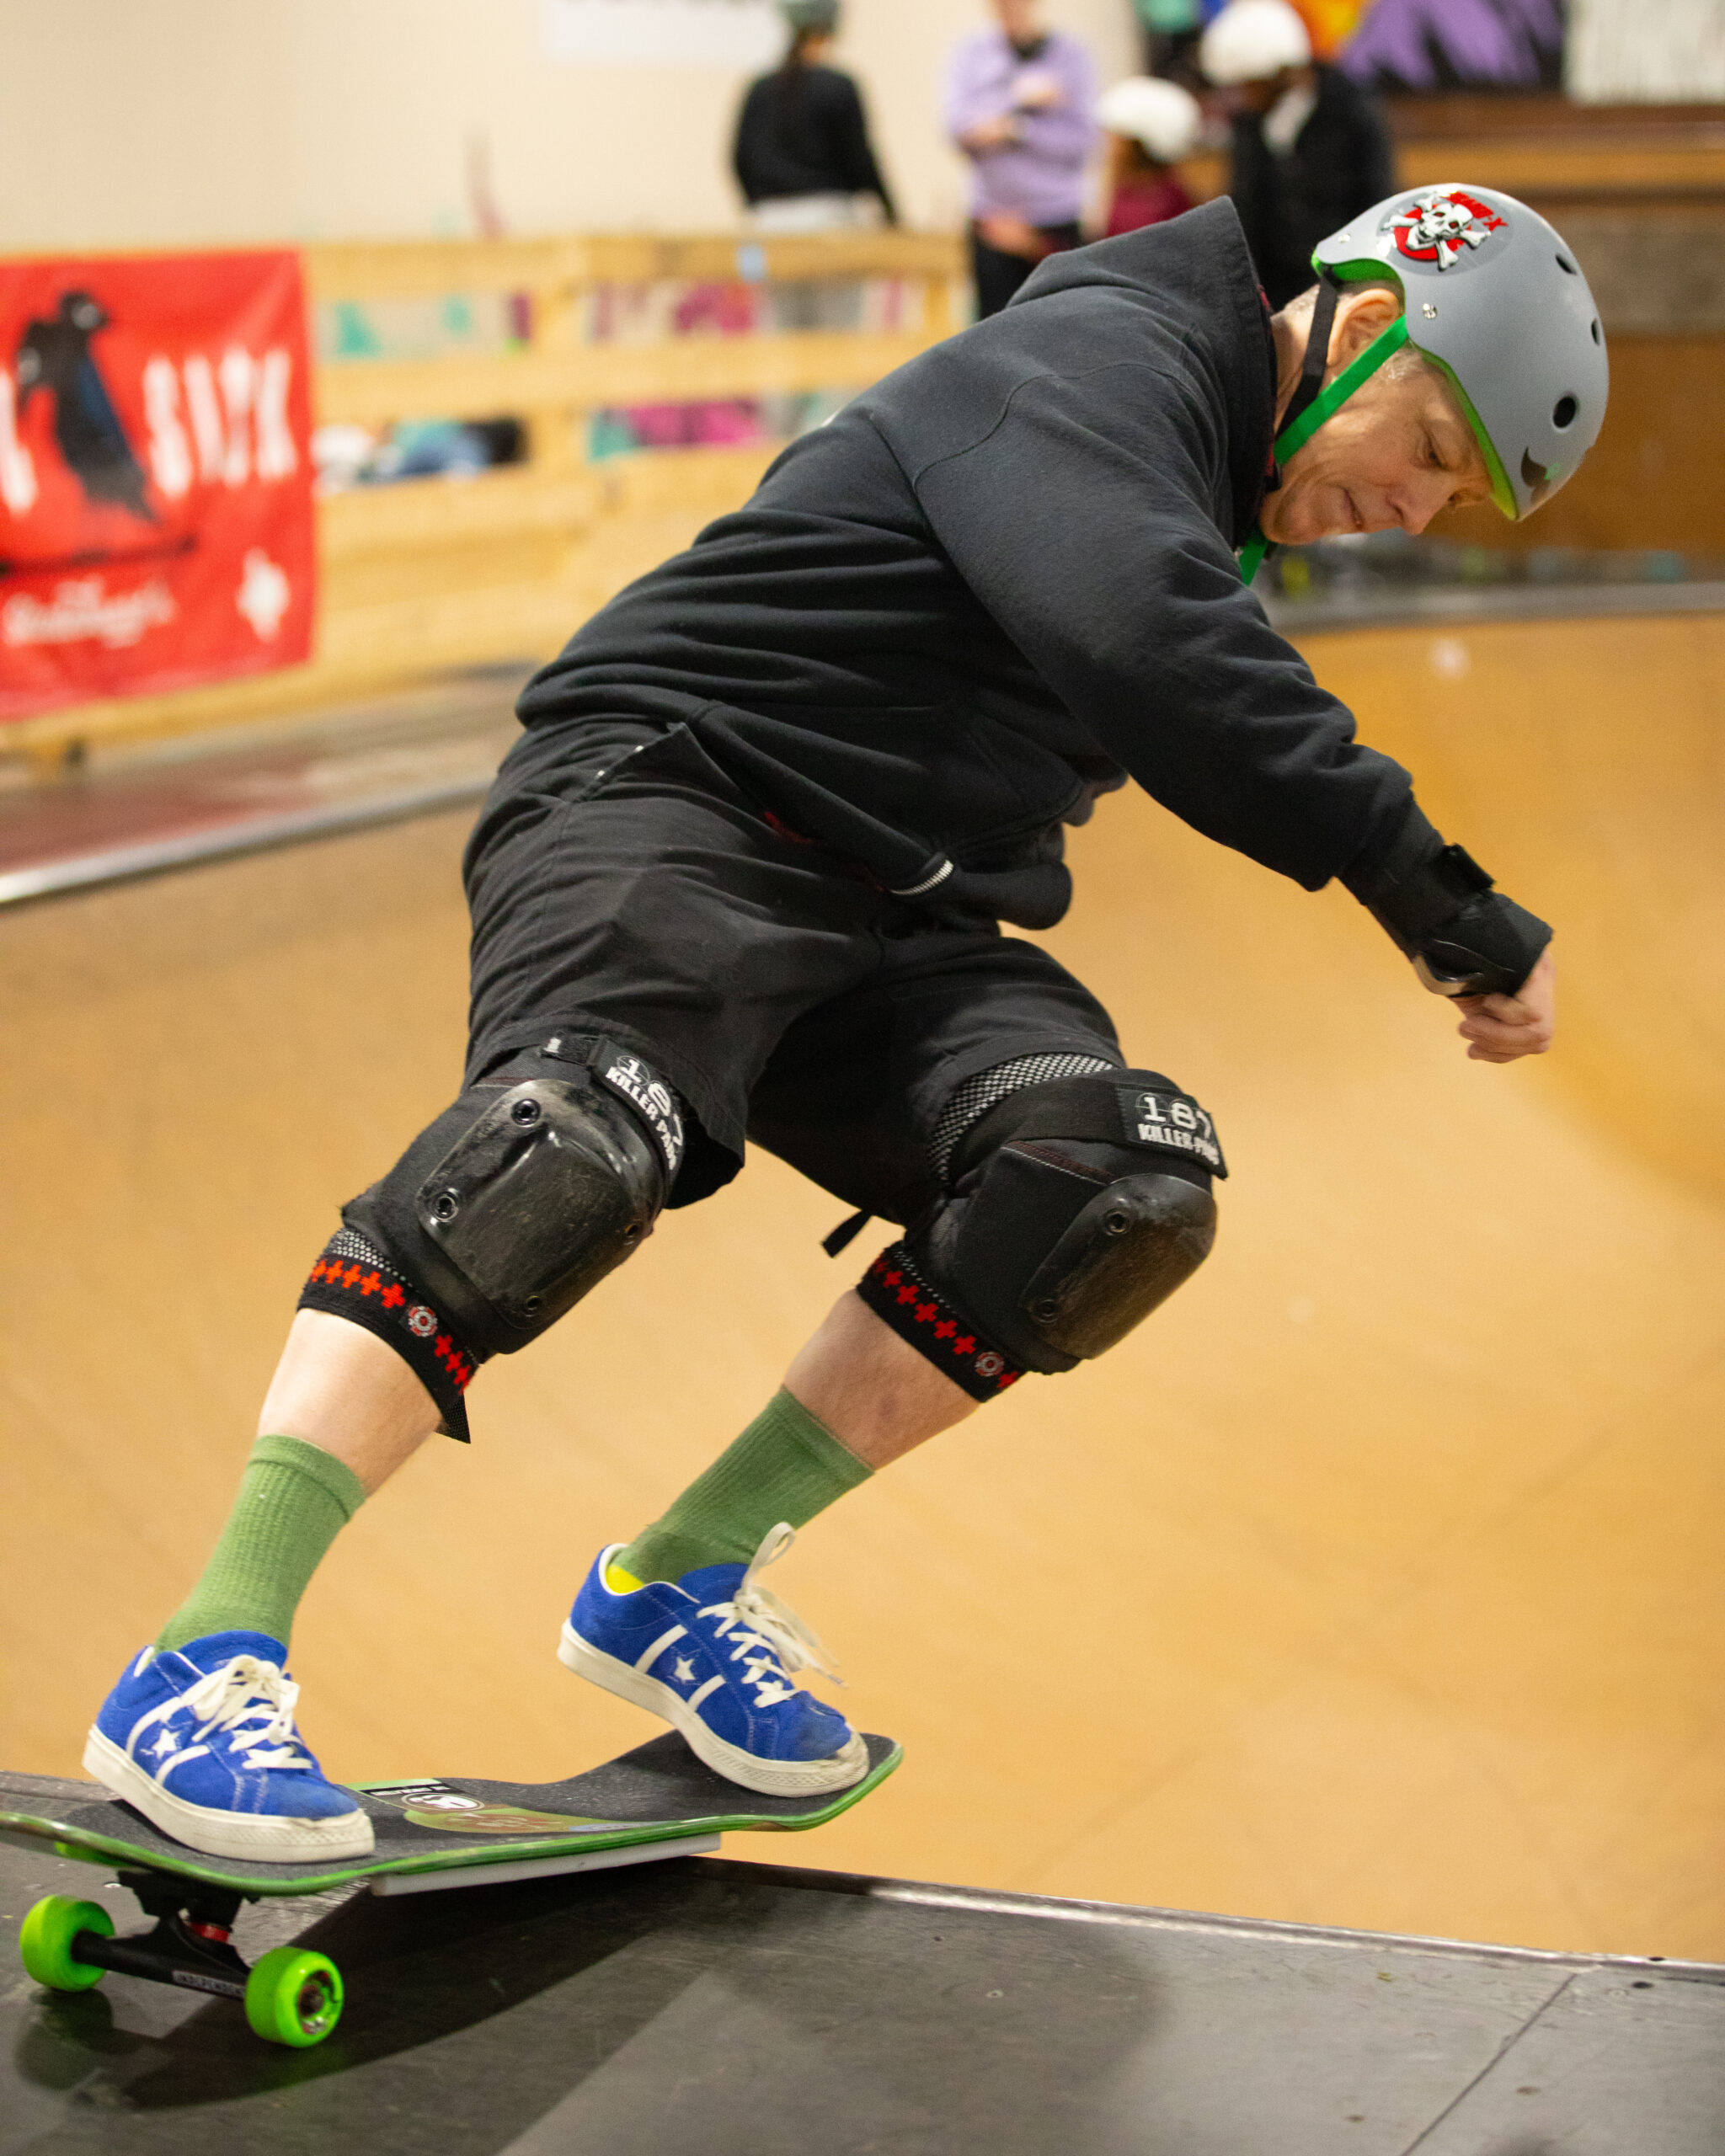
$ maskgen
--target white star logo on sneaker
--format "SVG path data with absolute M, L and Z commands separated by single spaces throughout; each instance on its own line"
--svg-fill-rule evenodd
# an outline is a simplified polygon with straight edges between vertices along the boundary
M 691 1660 L 684 1656 L 676 1659 L 674 1668 L 674 1677 L 676 1681 L 681 1684 L 691 1684 L 695 1681 L 696 1673 Z
M 173 1754 L 179 1749 L 178 1740 L 171 1732 L 164 1729 L 150 1749 L 155 1757 L 161 1758 Z

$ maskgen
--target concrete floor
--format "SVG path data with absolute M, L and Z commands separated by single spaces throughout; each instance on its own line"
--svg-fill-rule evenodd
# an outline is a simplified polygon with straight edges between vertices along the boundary
M 1066 1380 L 1032 1382 L 846 1501 L 782 1566 L 785 1590 L 841 1655 L 856 1719 L 904 1740 L 907 1767 L 876 1799 L 794 1849 L 798 1859 L 868 1873 L 1571 1950 L 1725 1958 L 1725 1619 L 1719 1552 L 1725 1518 L 1724 879 L 1719 873 L 1725 618 L 1361 632 L 1308 643 L 1317 673 L 1356 706 L 1367 736 L 1412 763 L 1434 818 L 1559 928 L 1567 1031 L 1542 1065 L 1473 1066 L 1378 931 L 1340 890 L 1311 897 L 1195 837 L 1139 795 L 1112 798 L 1075 843 L 1080 899 L 1049 944 L 1111 1002 L 1134 1059 L 1172 1071 L 1215 1113 L 1233 1170 L 1216 1257 L 1183 1294 L 1113 1355 Z M 0 1519 L 0 1759 L 14 1770 L 74 1774 L 90 1708 L 193 1575 L 223 1516 L 286 1315 L 342 1198 L 372 1177 L 454 1089 L 462 1036 L 463 919 L 455 868 L 466 817 L 448 815 L 0 914 L 7 1235 L 0 1242 L 0 1401 L 9 1498 Z M 633 1529 L 753 1413 L 866 1247 L 831 1265 L 816 1245 L 844 1208 L 765 1157 L 711 1204 L 668 1218 L 651 1247 L 528 1354 L 489 1369 L 473 1392 L 474 1449 L 435 1444 L 341 1538 L 295 1640 L 307 1733 L 336 1774 L 555 1778 L 638 1742 L 646 1725 L 558 1668 L 556 1625 L 595 1547 Z

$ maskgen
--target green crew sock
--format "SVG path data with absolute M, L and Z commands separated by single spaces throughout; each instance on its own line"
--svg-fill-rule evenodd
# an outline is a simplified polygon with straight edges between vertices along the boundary
M 303 1440 L 286 1435 L 263 1435 L 253 1447 L 228 1522 L 198 1583 L 159 1635 L 156 1646 L 168 1651 L 215 1633 L 238 1630 L 259 1632 L 286 1646 L 297 1604 L 335 1536 L 360 1508 L 366 1492 L 355 1474 L 336 1457 Z
M 750 1561 L 766 1533 L 782 1521 L 798 1528 L 869 1477 L 873 1471 L 782 1388 L 762 1412 L 663 1515 L 618 1554 L 610 1568 L 613 1587 L 680 1580 L 689 1571 L 718 1563 Z

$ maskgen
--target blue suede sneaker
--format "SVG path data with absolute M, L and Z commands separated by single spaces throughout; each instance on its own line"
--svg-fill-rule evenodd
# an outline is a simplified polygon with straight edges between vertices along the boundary
M 793 1531 L 782 1523 L 766 1536 L 749 1566 L 732 1562 L 692 1570 L 675 1585 L 652 1582 L 634 1591 L 616 1592 L 607 1584 L 607 1567 L 625 1545 L 610 1545 L 597 1557 L 562 1632 L 558 1658 L 565 1667 L 671 1722 L 707 1766 L 746 1789 L 777 1796 L 837 1791 L 860 1780 L 869 1770 L 867 1748 L 843 1716 L 789 1682 L 789 1675 L 806 1667 L 836 1678 L 813 1634 L 756 1582 L 756 1573 L 789 1548 Z
M 350 1792 L 328 1781 L 297 1735 L 293 1718 L 299 1688 L 284 1674 L 284 1646 L 260 1634 L 235 1630 L 206 1636 L 174 1652 L 147 1648 L 134 1660 L 98 1714 L 83 1753 L 84 1769 L 167 1834 L 203 1854 L 282 1862 L 313 1861 L 368 1854 L 374 1846 L 371 1821 Z

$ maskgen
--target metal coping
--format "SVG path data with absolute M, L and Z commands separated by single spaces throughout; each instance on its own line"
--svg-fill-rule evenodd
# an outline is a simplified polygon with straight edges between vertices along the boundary
M 483 799 L 491 783 L 489 775 L 430 787 L 414 788 L 270 817 L 247 818 L 176 836 L 98 850 L 12 871 L 0 871 L 0 908 L 65 895 L 474 804 Z
M 1142 1929 L 1215 1933 L 1287 1943 L 1330 1945 L 1380 1952 L 1413 1951 L 1574 1969 L 1621 1970 L 1725 1985 L 1725 1965 L 1666 1957 L 1546 1949 L 1415 1935 L 1401 1935 L 1286 1921 L 879 1878 L 875 1876 L 728 1859 L 721 1860 L 727 1873 L 749 1873 L 766 1884 L 850 1894 L 903 1905 L 1003 1917 Z
M 1457 585 L 1392 587 L 1299 600 L 1268 594 L 1264 607 L 1274 627 L 1284 633 L 1436 625 L 1455 627 L 1527 621 L 1725 612 L 1725 581 L 1663 584 L 1519 584 L 1482 588 Z

